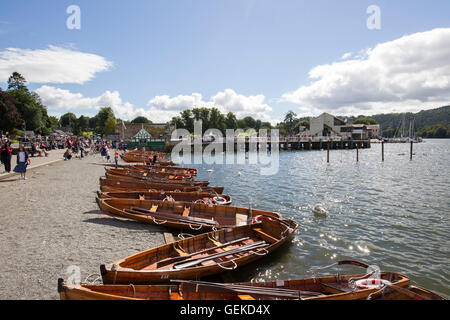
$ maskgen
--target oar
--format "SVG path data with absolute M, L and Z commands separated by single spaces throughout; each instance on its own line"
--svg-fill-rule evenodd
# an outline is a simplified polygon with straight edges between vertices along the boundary
M 181 280 L 173 280 L 173 282 L 188 283 L 193 285 L 198 286 L 208 287 L 214 289 L 226 290 L 238 293 L 244 293 L 256 295 L 274 296 L 298 299 L 302 296 L 315 296 L 322 295 L 322 293 L 318 292 L 295 290 L 291 289 L 277 288 L 260 286 L 242 285 L 229 284 L 213 283 L 197 281 Z
M 184 260 L 186 260 L 196 255 L 205 253 L 214 250 L 238 243 L 249 239 L 249 237 L 245 237 L 240 239 L 239 239 L 228 242 L 221 245 L 216 246 L 192 253 L 185 256 L 181 256 L 170 258 L 166 260 L 163 260 L 157 263 L 157 268 L 159 268 L 168 265 L 172 263 L 177 262 Z
M 263 241 L 251 244 L 240 247 L 223 252 L 210 255 L 210 256 L 202 258 L 194 259 L 187 262 L 180 262 L 173 265 L 173 269 L 181 269 L 191 267 L 201 263 L 207 261 L 217 258 L 244 252 L 253 250 L 267 246 L 267 243 L 264 241 Z

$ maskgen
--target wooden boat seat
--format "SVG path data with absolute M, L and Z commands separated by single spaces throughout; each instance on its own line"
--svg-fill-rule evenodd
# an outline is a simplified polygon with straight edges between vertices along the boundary
M 182 215 L 184 217 L 185 217 L 189 216 L 190 209 L 189 207 L 185 207 L 183 212 Z
M 264 232 L 263 232 L 261 228 L 253 228 L 253 231 L 260 237 L 264 240 L 270 243 L 276 243 L 278 240 L 275 238 Z
M 256 299 L 249 295 L 245 295 L 241 294 L 243 295 L 238 295 L 238 298 L 241 300 L 256 300 Z
M 353 290 L 349 287 L 347 283 L 320 283 L 321 286 L 324 291 L 328 293 L 335 294 L 339 293 L 352 292 Z
M 157 205 L 152 205 L 152 209 L 151 207 L 150 212 L 155 213 L 157 211 L 158 207 Z
M 145 200 L 145 197 L 143 195 L 139 195 L 139 200 Z

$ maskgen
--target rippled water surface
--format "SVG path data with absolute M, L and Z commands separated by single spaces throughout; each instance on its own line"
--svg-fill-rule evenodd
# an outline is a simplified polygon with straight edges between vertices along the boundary
M 253 208 L 277 211 L 301 224 L 292 244 L 286 246 L 278 252 L 258 263 L 246 267 L 234 275 L 238 281 L 285 279 L 311 276 L 310 267 L 329 265 L 339 260 L 351 258 L 379 266 L 383 270 L 399 272 L 411 278 L 413 284 L 419 285 L 450 297 L 449 281 L 450 271 L 449 249 L 450 181 L 450 140 L 427 140 L 423 143 L 414 144 L 413 162 L 409 158 L 409 144 L 385 144 L 385 162 L 381 162 L 381 144 L 372 144 L 371 149 L 359 150 L 359 163 L 356 162 L 356 150 L 331 150 L 330 163 L 326 161 L 327 151 L 281 151 L 279 155 L 279 170 L 276 175 L 268 176 L 259 175 L 262 165 L 212 164 L 188 165 L 199 169 L 198 180 L 209 179 L 212 185 L 226 186 L 224 193 L 232 195 L 234 206 L 248 206 L 250 200 Z M 317 274 L 354 273 L 365 272 L 354 267 L 341 266 L 323 270 Z M 329 211 L 328 217 L 316 217 L 311 210 L 316 204 L 320 204 Z

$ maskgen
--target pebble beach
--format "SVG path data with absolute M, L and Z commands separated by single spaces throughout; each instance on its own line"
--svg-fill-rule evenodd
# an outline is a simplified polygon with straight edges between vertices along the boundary
M 164 228 L 146 225 L 131 221 L 120 220 L 101 214 L 95 200 L 99 184 L 99 177 L 104 175 L 105 164 L 99 156 L 89 156 L 81 160 L 76 158 L 69 161 L 61 161 L 27 171 L 27 181 L 20 180 L 18 175 L 0 181 L 0 284 L 0 299 L 49 300 L 59 299 L 57 288 L 57 278 L 67 279 L 74 267 L 79 268 L 82 283 L 89 275 L 89 280 L 94 280 L 99 274 L 99 264 L 108 264 L 132 254 L 164 244 Z

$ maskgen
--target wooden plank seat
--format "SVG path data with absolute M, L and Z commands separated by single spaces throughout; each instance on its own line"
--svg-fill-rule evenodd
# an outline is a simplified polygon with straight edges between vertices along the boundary
M 276 243 L 278 240 L 270 235 L 264 232 L 263 232 L 261 228 L 254 228 L 253 231 L 260 237 L 266 241 L 270 243 Z
M 132 209 L 124 209 L 124 211 L 129 213 L 136 214 L 144 214 L 152 216 L 159 219 L 165 219 L 181 221 L 196 224 L 215 225 L 219 224 L 215 220 L 211 219 L 207 219 L 189 216 L 185 216 L 171 213 L 167 212 L 160 212 L 152 211 L 153 208 L 158 206 L 153 206 L 151 210 L 135 207 L 130 208 Z

